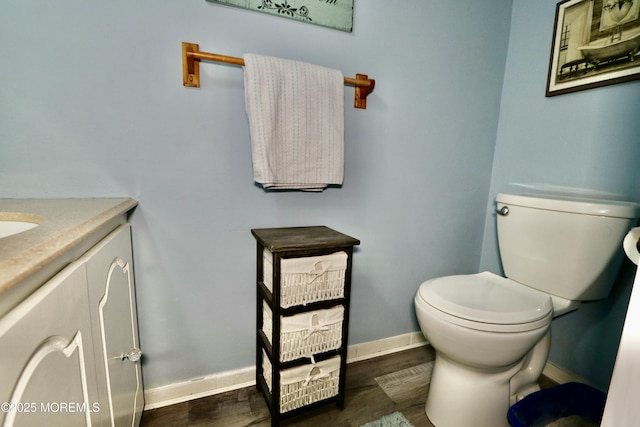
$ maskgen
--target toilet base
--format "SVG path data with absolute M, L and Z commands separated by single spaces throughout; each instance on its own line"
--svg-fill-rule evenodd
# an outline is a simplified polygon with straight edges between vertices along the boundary
M 522 363 L 499 370 L 487 371 L 461 365 L 437 352 L 425 409 L 427 416 L 436 427 L 457 427 L 464 426 L 487 427 L 509 427 L 507 416 L 510 400 L 510 379 L 522 368 Z

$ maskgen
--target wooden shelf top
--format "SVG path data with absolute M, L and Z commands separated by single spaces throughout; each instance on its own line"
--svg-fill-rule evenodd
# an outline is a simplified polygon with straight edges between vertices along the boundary
M 361 244 L 359 240 L 332 229 L 325 226 L 312 226 L 308 227 L 271 228 L 255 229 L 250 230 L 254 237 L 266 248 L 272 252 L 281 252 L 310 250 L 317 249 L 328 249 L 336 247 L 347 247 Z

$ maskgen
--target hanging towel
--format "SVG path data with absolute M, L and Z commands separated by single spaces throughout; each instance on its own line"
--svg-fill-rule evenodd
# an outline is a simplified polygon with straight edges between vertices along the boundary
M 245 100 L 250 130 L 254 180 L 269 189 L 294 189 L 310 191 L 321 191 L 331 184 L 342 184 L 344 172 L 344 82 L 341 71 L 302 62 L 252 54 L 244 54 Z

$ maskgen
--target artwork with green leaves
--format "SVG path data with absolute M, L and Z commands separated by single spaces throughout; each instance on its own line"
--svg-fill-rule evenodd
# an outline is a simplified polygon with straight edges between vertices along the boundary
M 353 6 L 354 0 L 206 0 L 208 1 L 270 14 L 296 20 L 303 22 L 332 28 L 347 32 L 352 32 L 353 18 Z

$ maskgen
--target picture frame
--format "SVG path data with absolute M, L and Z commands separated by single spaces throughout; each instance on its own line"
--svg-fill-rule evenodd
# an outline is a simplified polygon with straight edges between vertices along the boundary
M 338 30 L 348 32 L 353 32 L 353 18 L 354 0 L 242 0 L 207 0 L 208 2 L 221 4 L 245 9 L 281 17 L 306 23 L 313 24 Z
M 640 0 L 563 0 L 557 4 L 546 91 L 547 97 L 604 86 L 640 79 Z

